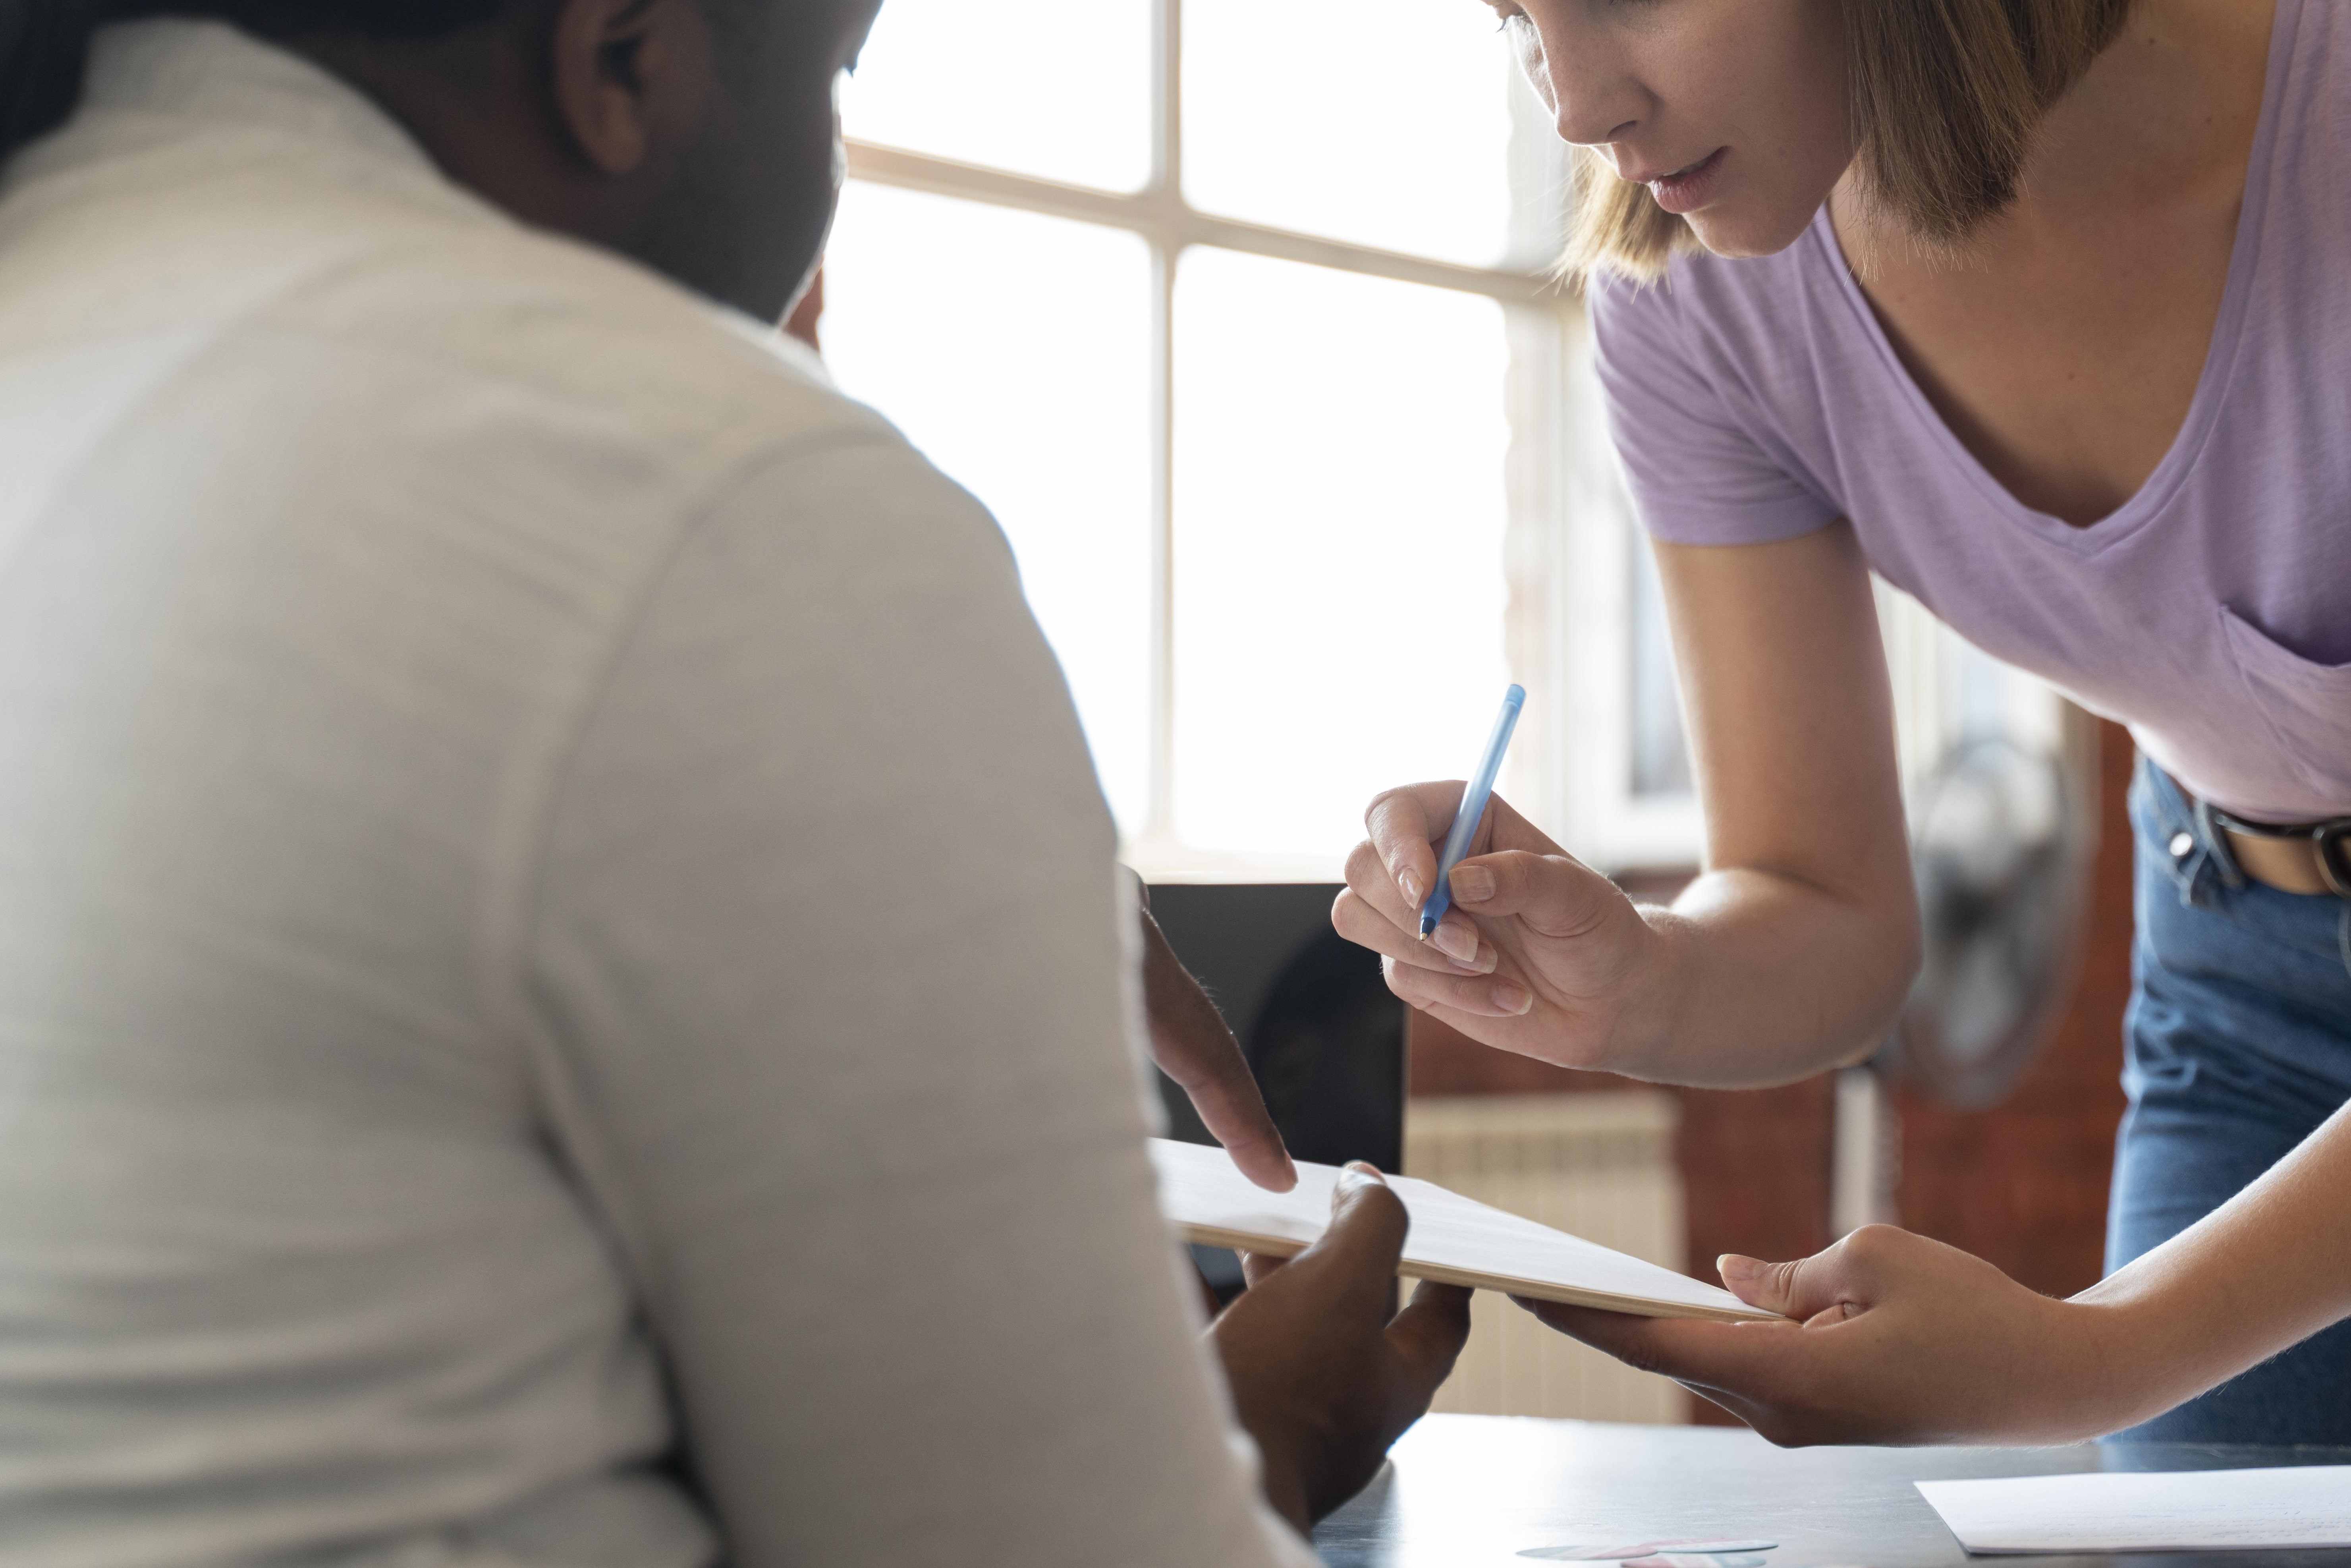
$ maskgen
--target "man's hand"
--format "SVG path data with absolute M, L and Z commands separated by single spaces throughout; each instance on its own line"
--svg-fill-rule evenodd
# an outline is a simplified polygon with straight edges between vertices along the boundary
M 1213 1323 L 1208 1334 L 1224 1364 L 1239 1419 L 1261 1450 L 1268 1500 L 1302 1532 L 1369 1483 L 1393 1442 L 1424 1413 L 1466 1342 L 1469 1325 L 1469 1291 L 1423 1282 L 1404 1312 L 1391 1315 L 1396 1266 L 1409 1223 L 1403 1205 L 1370 1166 L 1350 1165 L 1333 1193 L 1333 1220 L 1320 1241 L 1290 1261 L 1255 1255 L 1243 1258 L 1250 1288 Z
M 1296 1186 L 1296 1171 L 1238 1042 L 1217 1008 L 1176 955 L 1146 906 L 1142 910 L 1144 996 L 1152 1055 L 1159 1069 L 1186 1091 L 1210 1134 L 1229 1151 L 1239 1169 L 1259 1186 L 1280 1193 Z
M 2082 1440 L 2127 1424 L 2137 1378 L 2123 1322 L 2095 1304 L 2051 1300 L 2017 1284 L 1988 1262 L 1938 1242 L 1883 1226 L 1865 1228 L 1810 1260 L 1777 1265 L 1733 1256 L 1720 1260 L 1724 1282 L 1740 1299 L 1793 1321 L 1742 1323 L 1638 1318 L 1544 1302 L 1520 1301 L 1544 1322 L 1640 1369 L 1664 1374 L 1737 1415 L 1774 1443 L 1902 1445 L 1959 1443 L 2053 1444 Z

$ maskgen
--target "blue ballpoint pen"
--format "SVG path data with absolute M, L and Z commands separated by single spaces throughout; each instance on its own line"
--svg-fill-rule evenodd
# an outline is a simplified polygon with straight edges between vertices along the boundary
M 1474 777 L 1469 781 L 1441 853 L 1435 883 L 1420 911 L 1418 936 L 1424 941 L 1430 939 L 1451 904 L 1449 875 L 1466 856 L 1486 810 L 1526 695 L 1521 685 L 1511 685 L 1508 691 Z

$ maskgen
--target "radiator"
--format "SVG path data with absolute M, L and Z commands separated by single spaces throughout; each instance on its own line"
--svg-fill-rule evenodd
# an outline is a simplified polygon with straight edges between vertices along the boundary
M 1673 1096 L 1650 1090 L 1580 1094 L 1414 1099 L 1406 1105 L 1405 1171 L 1479 1200 L 1677 1270 L 1685 1269 L 1685 1203 L 1672 1150 L 1679 1107 Z M 1689 1419 L 1689 1396 L 1668 1379 L 1637 1372 L 1545 1327 L 1501 1296 L 1481 1291 L 1474 1299 L 1471 1339 L 1432 1408 L 1442 1412 L 1679 1424 Z

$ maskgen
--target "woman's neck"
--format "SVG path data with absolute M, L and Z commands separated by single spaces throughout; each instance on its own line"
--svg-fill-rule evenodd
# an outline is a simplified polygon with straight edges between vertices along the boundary
M 2049 112 L 2026 171 L 2021 208 L 2059 211 L 2085 218 L 2145 204 L 2208 199 L 2217 189 L 2240 192 L 2262 101 L 2274 6 L 2261 0 L 2139 0 L 2120 35 Z
M 2138 0 L 2122 31 L 2044 118 L 2013 206 L 1988 225 L 1963 254 L 1979 263 L 2018 243 L 2032 245 L 2086 225 L 2102 225 L 2152 209 L 2234 202 L 2240 194 L 2262 101 L 2273 7 L 2267 0 Z M 1917 249 L 1886 212 L 1862 197 L 1857 170 L 1838 187 L 1831 206 L 1848 253 L 1867 273 Z M 1949 255 L 1919 262 L 1933 268 L 1951 265 Z
M 2047 117 L 2016 204 L 1983 228 L 1957 257 L 1923 252 L 1842 190 L 1831 214 L 1891 346 L 1959 442 L 2022 505 L 2082 526 L 2111 515 L 2137 494 L 2176 443 L 2201 380 L 2225 296 L 2264 89 L 2272 6 L 2263 0 L 2142 0 L 2129 26 Z

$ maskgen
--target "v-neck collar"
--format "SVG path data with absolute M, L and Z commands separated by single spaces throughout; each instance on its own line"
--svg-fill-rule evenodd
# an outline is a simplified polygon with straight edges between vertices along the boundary
M 2187 416 L 2166 455 L 2137 492 L 2109 515 L 2082 528 L 2024 504 L 1960 441 L 1905 366 L 1847 261 L 1824 203 L 1806 237 L 1835 276 L 1842 296 L 1905 403 L 1950 463 L 1997 513 L 2033 538 L 2080 555 L 2095 554 L 2132 536 L 2164 512 L 2193 469 L 2226 402 L 2229 382 L 2233 379 L 2261 251 L 2284 92 L 2304 0 L 2276 0 L 2265 81 L 2224 291 L 2205 361 Z

